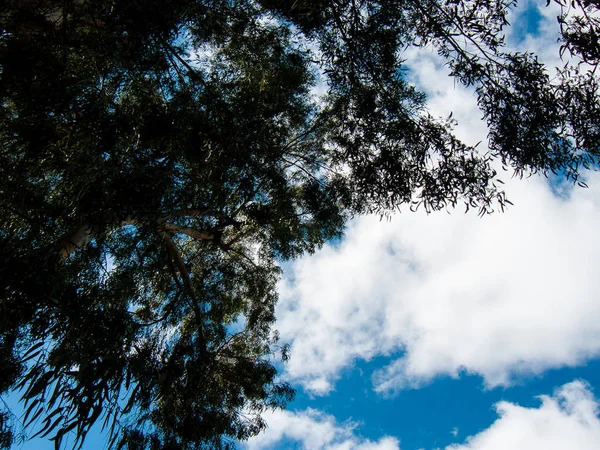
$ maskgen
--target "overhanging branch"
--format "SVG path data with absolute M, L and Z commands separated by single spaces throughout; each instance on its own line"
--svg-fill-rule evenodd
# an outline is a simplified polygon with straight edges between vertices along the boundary
M 205 231 L 201 231 L 191 227 L 178 226 L 173 224 L 166 223 L 160 227 L 165 231 L 169 233 L 176 234 L 183 234 L 197 240 L 215 240 L 215 234 Z

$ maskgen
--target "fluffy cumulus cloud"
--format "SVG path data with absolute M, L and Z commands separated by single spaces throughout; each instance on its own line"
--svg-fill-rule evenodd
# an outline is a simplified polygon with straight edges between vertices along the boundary
M 284 339 L 292 342 L 292 358 L 286 366 L 286 376 L 316 393 L 326 393 L 340 372 L 355 360 L 399 353 L 399 357 L 374 377 L 376 389 L 387 392 L 407 387 L 415 387 L 441 374 L 456 376 L 462 371 L 481 374 L 489 386 L 508 384 L 518 374 L 539 373 L 548 368 L 579 364 L 600 353 L 600 304 L 597 300 L 600 284 L 594 269 L 600 264 L 600 241 L 596 225 L 600 220 L 600 177 L 590 181 L 591 189 L 571 189 L 562 197 L 556 196 L 544 180 L 536 178 L 509 183 L 508 190 L 519 201 L 506 212 L 480 218 L 473 214 L 401 214 L 386 222 L 373 217 L 360 218 L 352 223 L 343 242 L 297 262 L 288 270 L 289 278 L 282 283 L 277 325 Z
M 312 409 L 298 412 L 275 411 L 262 415 L 268 424 L 267 430 L 243 445 L 246 450 L 265 450 L 279 448 L 301 448 L 305 450 L 400 450 L 399 441 L 392 437 L 383 437 L 377 441 L 371 441 L 357 436 L 355 432 L 357 424 L 350 422 L 338 423 L 334 417 Z
M 539 449 L 550 450 L 576 449 L 581 450 L 596 450 L 600 441 L 600 405 L 585 382 L 577 380 L 561 387 L 551 396 L 543 395 L 538 397 L 541 404 L 537 407 L 525 407 L 509 402 L 500 402 L 495 405 L 499 418 L 486 429 L 462 442 L 448 446 L 444 450 L 535 450 Z M 242 445 L 245 450 L 264 450 L 284 448 L 296 448 L 306 450 L 400 450 L 400 443 L 395 437 L 385 436 L 376 441 L 372 441 L 359 437 L 356 432 L 357 424 L 350 422 L 338 423 L 334 417 L 312 409 L 297 412 L 277 411 L 267 413 L 264 417 L 269 425 L 266 431 Z
M 374 388 L 383 393 L 423 385 L 439 375 L 459 376 L 462 371 L 481 375 L 488 386 L 507 385 L 521 375 L 538 374 L 550 368 L 578 365 L 600 354 L 600 282 L 595 269 L 600 263 L 600 240 L 596 224 L 600 222 L 600 176 L 589 174 L 590 189 L 553 185 L 540 176 L 524 180 L 510 180 L 510 173 L 503 173 L 507 194 L 516 204 L 506 212 L 480 218 L 471 213 L 398 214 L 390 222 L 364 216 L 350 223 L 345 240 L 287 266 L 277 313 L 282 339 L 291 343 L 291 357 L 283 376 L 320 395 L 329 392 L 342 371 L 359 359 L 366 360 L 382 355 L 391 357 L 389 365 L 373 375 Z M 472 143 L 485 139 L 486 133 L 471 92 L 458 86 L 443 74 L 443 66 L 432 51 L 413 54 L 413 76 L 430 95 L 432 108 L 442 117 L 452 111 L 464 126 L 456 130 L 460 137 Z M 554 34 L 543 17 L 540 26 L 544 43 L 556 43 Z M 521 37 L 520 45 L 534 46 L 530 36 Z
M 487 429 L 478 434 L 467 439 L 465 444 L 448 446 L 445 450 L 531 450 L 535 449 L 554 450 L 574 449 L 581 450 L 597 450 L 600 442 L 600 420 L 598 416 L 599 405 L 584 383 L 576 381 L 563 386 L 552 397 L 540 396 L 541 404 L 538 408 L 526 408 L 512 403 L 502 402 L 495 405 L 500 418 Z

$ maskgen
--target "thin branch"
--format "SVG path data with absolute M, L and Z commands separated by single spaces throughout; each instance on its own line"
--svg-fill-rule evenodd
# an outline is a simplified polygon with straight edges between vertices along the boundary
M 249 332 L 251 332 L 251 330 L 247 327 L 243 330 L 233 334 L 218 347 L 215 351 L 216 354 L 220 353 L 225 347 L 229 346 L 233 341 L 237 340 L 242 337 L 246 337 Z
M 323 182 L 299 164 L 298 165 L 299 158 L 295 161 L 291 161 L 284 157 L 281 157 L 282 161 L 286 162 L 288 165 L 283 168 L 295 167 L 306 174 L 306 175 L 314 181 L 323 186 Z
M 183 217 L 187 216 L 194 217 L 210 217 L 215 216 L 213 217 L 218 217 L 221 215 L 216 211 L 208 209 L 203 209 L 186 208 L 174 211 L 164 218 Z
M 250 229 L 248 229 L 244 232 L 240 232 L 230 240 L 226 243 L 221 244 L 220 248 L 227 251 L 231 249 L 232 246 L 237 242 L 238 242 L 245 237 L 250 235 L 253 231 Z
M 203 331 L 203 324 L 202 313 L 198 305 L 198 301 L 195 295 L 191 282 L 187 268 L 176 245 L 168 232 L 164 231 L 161 234 L 167 245 L 167 250 L 171 261 L 176 265 L 188 295 L 188 302 L 192 308 L 197 326 L 198 336 L 203 352 L 207 351 L 206 340 Z
M 215 234 L 204 231 L 201 231 L 191 227 L 185 227 L 167 223 L 161 226 L 161 229 L 169 233 L 176 234 L 183 234 L 197 240 L 215 240 Z
M 163 46 L 189 71 L 191 78 L 196 79 L 204 86 L 206 86 L 206 82 L 198 72 L 198 71 L 191 66 L 188 62 L 184 60 L 170 44 L 163 38 L 159 37 L 158 39 Z
M 135 323 L 139 326 L 145 327 L 154 325 L 163 321 L 171 314 L 173 308 L 177 302 L 181 294 L 181 290 L 178 290 L 175 296 L 175 298 L 168 303 L 163 314 L 156 319 L 149 322 L 138 322 L 134 320 Z M 170 259 L 170 262 L 171 269 L 175 269 L 174 268 Z M 175 278 L 175 282 L 179 285 L 179 281 Z M 172 270 L 172 271 L 174 275 L 174 270 Z
M 456 22 L 437 2 L 433 2 L 435 8 L 442 14 L 455 26 L 460 30 L 462 36 L 468 39 L 481 53 L 485 58 L 489 61 L 498 65 L 503 66 L 502 62 L 498 61 L 485 50 L 479 44 L 471 35 L 464 30 L 461 24 Z M 434 20 L 432 16 L 428 14 L 427 10 L 421 6 L 420 2 L 415 2 L 415 3 L 420 11 L 430 20 Z M 444 34 L 451 42 L 456 43 L 447 32 L 444 32 Z
M 222 250 L 223 250 L 228 253 L 232 252 L 240 256 L 247 261 L 254 267 L 257 268 L 259 267 L 252 259 L 242 252 L 234 248 L 225 248 L 221 245 Z

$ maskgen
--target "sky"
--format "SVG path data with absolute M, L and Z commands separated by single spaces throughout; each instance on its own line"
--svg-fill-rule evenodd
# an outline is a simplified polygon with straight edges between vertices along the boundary
M 600 279 L 596 274 L 600 261 L 600 175 L 587 173 L 588 190 L 540 177 L 513 180 L 511 172 L 501 172 L 508 198 L 515 204 L 505 212 L 482 217 L 459 210 L 429 214 L 406 211 L 382 222 L 378 217 L 362 217 L 350 222 L 344 239 L 285 266 L 276 315 L 282 340 L 291 343 L 291 357 L 280 376 L 298 389 L 298 396 L 287 411 L 276 411 L 266 416 L 269 429 L 240 448 L 246 449 L 401 450 L 599 449 L 600 445 Z M 431 114 L 446 118 L 451 111 L 458 122 L 457 135 L 468 143 L 486 142 L 487 131 L 472 91 L 456 85 L 434 50 L 411 50 L 406 56 L 411 81 L 428 94 Z M 535 51 L 550 68 L 563 66 L 558 56 L 556 8 L 523 1 L 511 17 L 507 43 L 518 51 Z
M 275 314 L 282 341 L 291 344 L 291 358 L 281 369 L 280 377 L 297 388 L 297 398 L 285 411 L 266 412 L 267 431 L 240 446 L 240 450 L 285 449 L 320 450 L 449 450 L 560 449 L 597 450 L 600 446 L 600 278 L 596 273 L 600 263 L 600 174 L 587 173 L 588 190 L 536 176 L 520 180 L 503 171 L 507 195 L 514 205 L 505 212 L 482 217 L 459 210 L 429 214 L 406 211 L 387 220 L 366 216 L 350 221 L 344 240 L 329 244 L 315 254 L 285 264 L 280 287 L 280 300 Z M 431 113 L 445 118 L 451 111 L 458 122 L 457 135 L 467 143 L 485 142 L 487 133 L 472 91 L 456 85 L 434 50 L 409 50 L 410 81 L 428 94 Z M 563 66 L 558 57 L 556 9 L 525 0 L 512 15 L 508 43 L 518 51 L 535 51 L 549 67 Z M 15 447 L 25 450 L 52 448 L 46 441 L 34 440 Z M 84 448 L 103 448 L 102 436 L 90 436 Z

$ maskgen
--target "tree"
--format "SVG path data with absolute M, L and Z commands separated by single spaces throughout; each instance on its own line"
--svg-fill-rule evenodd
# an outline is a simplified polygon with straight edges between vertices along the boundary
M 599 150 L 597 2 L 574 0 L 579 16 L 561 15 L 563 50 L 581 59 L 552 78 L 534 55 L 506 53 L 502 42 L 507 13 L 516 2 L 504 0 L 333 0 L 239 0 L 171 1 L 9 0 L 0 7 L 0 134 L 0 367 L 0 392 L 19 391 L 26 411 L 21 422 L 60 444 L 65 433 L 74 432 L 80 446 L 92 424 L 101 423 L 109 429 L 109 446 L 120 448 L 224 448 L 258 433 L 265 425 L 259 414 L 267 408 L 281 408 L 294 397 L 291 387 L 276 380 L 275 356 L 289 357 L 273 328 L 279 261 L 313 251 L 327 241 L 342 235 L 346 219 L 361 213 L 387 214 L 403 205 L 432 211 L 464 204 L 484 214 L 507 203 L 491 165 L 497 158 L 520 174 L 555 171 L 577 182 L 581 167 L 596 166 Z M 406 82 L 402 51 L 411 46 L 435 46 L 460 82 L 476 87 L 479 103 L 490 130 L 488 154 L 461 142 L 452 133 L 453 120 L 435 120 L 425 110 L 425 97 Z M 0 445 L 11 446 L 10 410 L 0 414 Z M 327 85 L 327 94 L 317 100 L 311 90 L 319 80 Z

